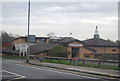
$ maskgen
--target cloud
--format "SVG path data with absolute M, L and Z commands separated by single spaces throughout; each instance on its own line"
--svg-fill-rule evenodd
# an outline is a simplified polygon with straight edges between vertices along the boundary
M 115 12 L 114 13 L 116 12 L 118 7 L 117 8 L 117 3 L 109 3 L 111 2 L 105 3 L 101 3 L 103 2 L 99 3 L 93 2 L 94 3 L 87 2 L 89 3 L 81 3 L 75 2 L 71 3 L 73 2 L 67 2 L 69 3 L 65 2 L 66 3 L 60 2 L 53 2 L 55 3 L 49 2 L 44 3 L 40 2 L 42 3 L 37 4 L 39 3 L 31 3 L 31 8 L 32 6 L 31 11 L 31 12 L 36 14 L 36 15 L 40 14 L 49 13 L 92 13 L 90 12 L 95 13 L 111 13 Z
M 44 10 L 49 11 L 60 11 L 66 9 L 64 8 L 59 6 L 55 6 L 53 7 L 49 7 L 46 9 Z
M 120 0 L 31 0 L 31 2 L 118 2 Z M 11 1 L 7 0 L 3 0 L 2 2 L 28 2 L 28 0 L 19 0 L 21 1 L 15 0 L 9 0 Z
M 98 25 L 102 37 L 105 38 L 110 38 L 114 40 L 117 39 L 117 22 L 118 18 L 117 17 L 117 3 L 98 3 L 94 2 L 90 3 L 90 2 L 85 3 L 73 2 L 60 2 L 62 3 L 54 2 L 39 2 L 41 3 L 32 2 L 31 5 L 31 13 L 30 30 L 31 34 L 42 35 L 40 34 L 44 35 L 49 32 L 54 32 L 59 36 L 69 36 L 69 33 L 72 32 L 74 37 L 81 39 L 85 39 L 90 37 L 93 36 L 94 30 L 96 25 Z M 2 16 L 3 20 L 3 28 L 4 30 L 16 33 L 23 35 L 27 32 L 27 8 L 28 4 L 24 2 L 22 3 L 4 3 L 3 6 L 3 13 L 4 15 Z M 114 36 L 109 34 L 112 34 L 114 33 Z M 111 36 L 106 35 L 108 34 Z

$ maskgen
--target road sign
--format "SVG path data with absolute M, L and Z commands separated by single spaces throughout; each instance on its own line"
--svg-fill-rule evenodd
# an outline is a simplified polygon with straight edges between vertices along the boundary
M 29 35 L 28 38 L 28 42 L 33 43 L 35 43 L 35 35 Z

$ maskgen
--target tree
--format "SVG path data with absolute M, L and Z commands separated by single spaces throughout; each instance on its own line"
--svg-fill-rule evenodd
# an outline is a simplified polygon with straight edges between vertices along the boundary
M 4 31 L 3 30 L 1 34 L 1 38 L 2 42 L 1 40 L 2 44 L 1 44 L 3 48 L 11 47 L 12 45 L 12 37 L 10 37 L 8 33 Z
M 51 38 L 52 37 L 55 35 L 54 32 L 50 32 L 52 33 L 48 33 L 47 36 Z
M 8 33 L 4 31 L 3 30 L 1 34 L 2 40 L 2 42 L 8 42 L 12 41 L 13 37 L 14 38 L 12 33 Z
M 112 42 L 114 42 L 112 40 L 108 39 L 107 40 L 107 41 Z
M 2 42 L 9 42 L 10 41 L 10 37 L 8 33 L 4 31 L 2 33 Z
M 120 40 L 116 40 L 116 43 L 120 44 Z
M 48 52 L 52 55 L 50 56 L 57 57 L 67 57 L 68 55 L 66 47 L 65 47 L 62 45 L 58 45 L 54 47 Z

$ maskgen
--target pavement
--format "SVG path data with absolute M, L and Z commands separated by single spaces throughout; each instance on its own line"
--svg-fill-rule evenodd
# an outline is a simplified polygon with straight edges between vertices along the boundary
M 37 61 L 38 62 L 31 62 L 28 64 L 34 65 L 48 67 L 58 69 L 72 71 L 86 73 L 90 74 L 103 76 L 115 78 L 120 78 L 120 74 L 119 76 L 120 72 L 120 71 L 107 69 L 94 68 L 88 67 L 79 66 L 69 65 L 62 64 L 50 63 L 41 62 Z

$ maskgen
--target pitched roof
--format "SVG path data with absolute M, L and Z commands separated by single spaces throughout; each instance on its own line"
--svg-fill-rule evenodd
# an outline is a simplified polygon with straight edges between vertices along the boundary
M 20 36 L 22 37 L 17 37 L 13 39 L 13 41 L 21 38 L 27 38 L 27 36 Z M 35 37 L 36 39 L 40 39 L 45 38 L 43 39 L 48 39 L 50 37 Z
M 2 53 L 13 54 L 14 54 L 18 55 L 19 53 L 19 51 L 13 50 L 12 47 L 10 48 L 2 49 Z
M 58 42 L 62 44 L 67 44 L 74 41 L 80 41 L 72 37 L 63 37 L 61 38 L 63 39 Z
M 30 46 L 30 54 L 35 54 L 40 53 L 51 49 L 57 44 L 44 43 L 40 43 L 38 44 L 37 44 Z
M 106 40 L 99 38 L 91 38 L 93 39 L 84 40 L 83 42 L 85 46 L 96 47 L 117 47 L 118 46 L 117 43 L 116 43 Z

